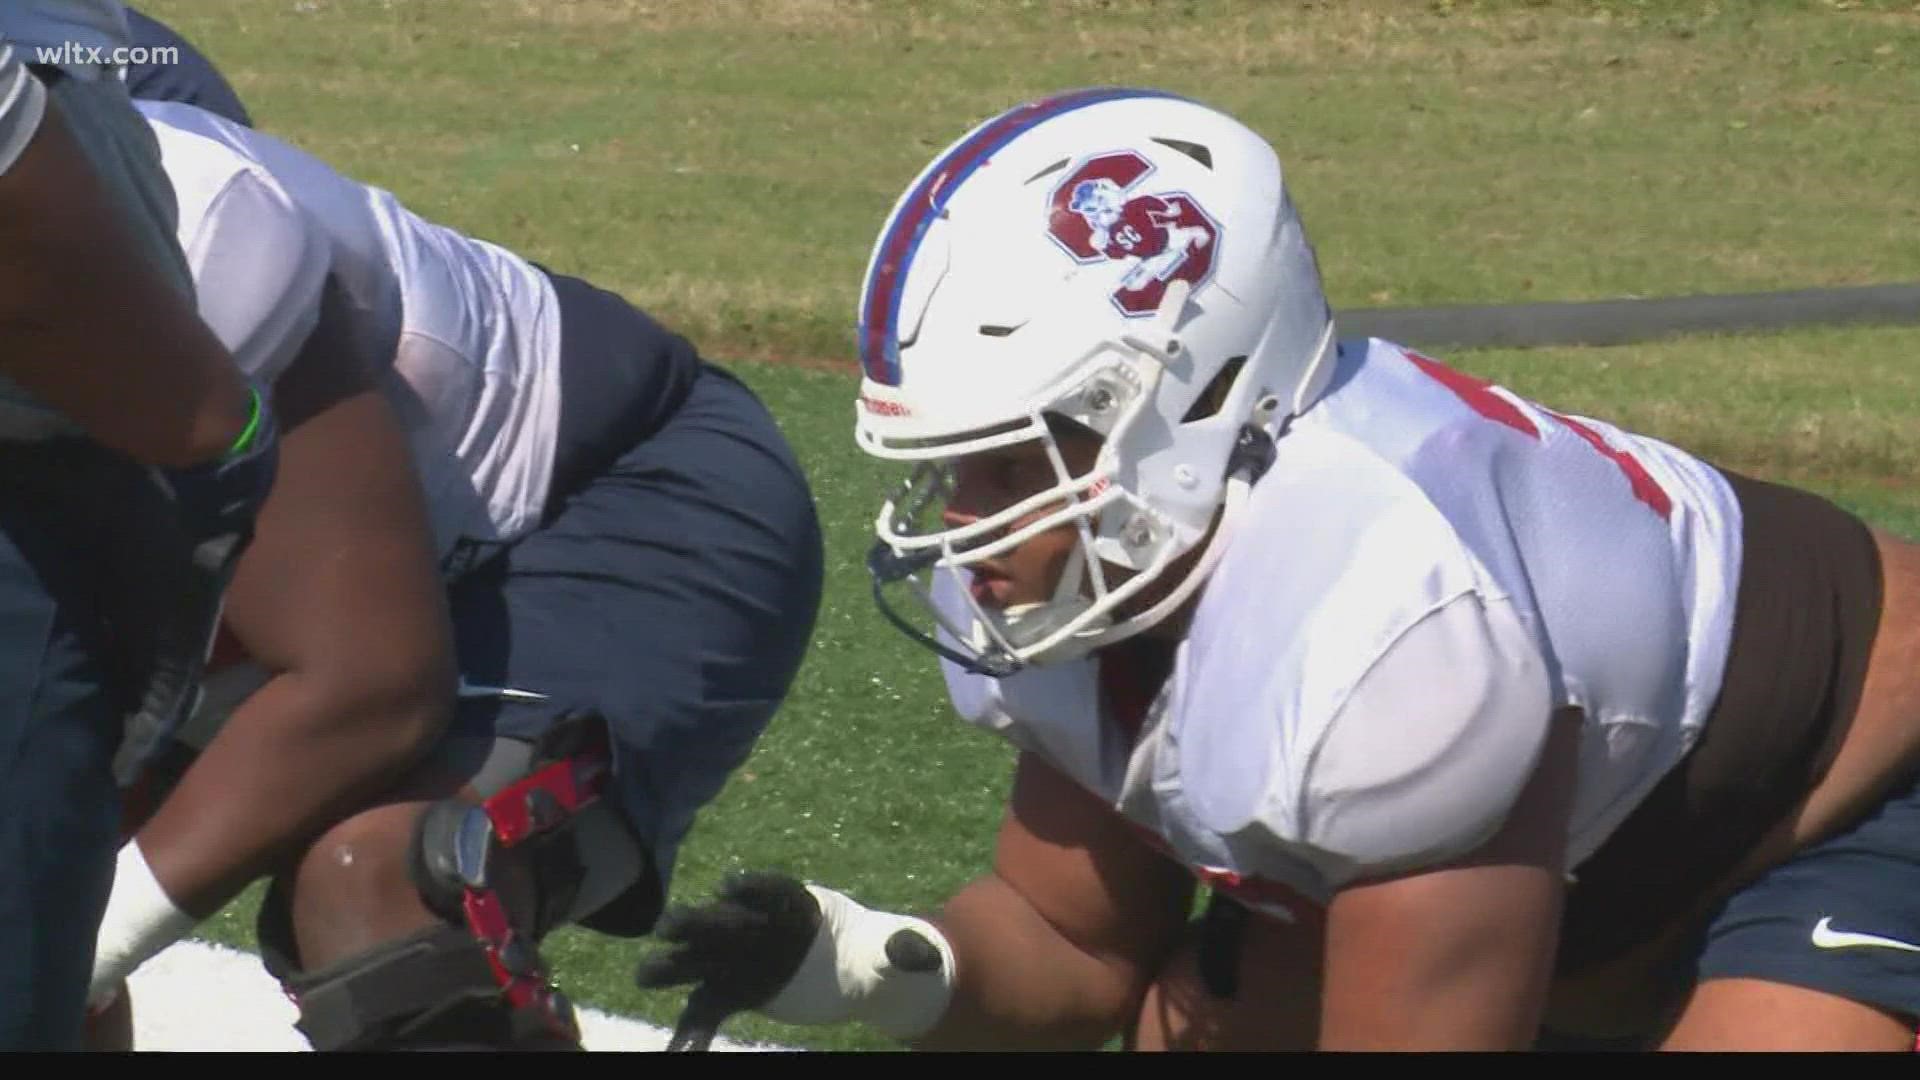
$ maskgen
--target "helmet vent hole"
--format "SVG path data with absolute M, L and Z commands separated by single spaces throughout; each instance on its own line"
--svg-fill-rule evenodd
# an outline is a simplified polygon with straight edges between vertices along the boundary
M 977 329 L 982 336 L 997 338 L 1003 338 L 1012 335 L 1020 326 L 982 324 Z
M 1071 159 L 1064 158 L 1034 173 L 1025 183 L 1030 184 L 1067 167 Z
M 1210 170 L 1214 167 L 1210 149 L 1206 146 L 1188 141 L 1154 136 L 1153 141 L 1187 155 Z
M 1182 423 L 1191 423 L 1207 419 L 1215 415 L 1224 407 L 1230 390 L 1247 359 L 1245 356 L 1236 356 L 1227 361 L 1183 417 Z

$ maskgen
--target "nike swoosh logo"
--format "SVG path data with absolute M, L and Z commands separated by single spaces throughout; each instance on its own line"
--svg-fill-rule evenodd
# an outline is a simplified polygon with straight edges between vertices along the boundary
M 471 684 L 461 677 L 457 689 L 457 697 L 462 699 L 497 698 L 515 701 L 536 702 L 549 700 L 547 696 L 536 692 L 505 687 L 479 685 Z
M 1920 952 L 1920 946 L 1888 937 L 1833 929 L 1830 917 L 1822 917 L 1812 930 L 1811 941 L 1814 946 L 1824 949 L 1835 949 L 1859 947 L 1887 948 L 1905 951 Z

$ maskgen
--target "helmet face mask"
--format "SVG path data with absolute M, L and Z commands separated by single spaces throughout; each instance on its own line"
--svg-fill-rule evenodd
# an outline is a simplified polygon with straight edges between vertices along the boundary
M 876 598 L 897 624 L 903 623 L 886 599 L 881 585 L 904 583 L 927 608 L 950 641 L 965 657 L 947 656 L 969 667 L 1017 668 L 1039 654 L 1059 659 L 1088 649 L 1114 624 L 1116 611 L 1151 583 L 1184 549 L 1176 525 L 1143 499 L 1113 481 L 1119 466 L 1117 449 L 1146 412 L 1149 396 L 1118 372 L 1101 368 L 1086 386 L 1071 390 L 1062 403 L 1083 405 L 1085 421 L 1059 410 L 1036 411 L 1019 424 L 986 430 L 944 448 L 951 456 L 919 460 L 876 518 L 876 560 L 892 556 L 888 565 L 963 574 L 991 560 L 1004 560 L 1045 534 L 1065 529 L 1073 533 L 1073 547 L 1046 600 L 994 607 L 982 603 L 962 579 L 953 579 L 941 600 L 921 574 L 876 577 Z M 954 495 L 956 462 L 971 455 L 1021 453 L 1042 457 L 1051 471 L 1050 482 L 958 524 L 948 525 L 942 517 Z M 1099 442 L 1090 466 L 1075 472 L 1060 438 L 1067 427 Z M 956 604 L 965 608 L 965 626 L 951 618 Z
M 867 453 L 909 465 L 909 477 L 877 514 L 869 566 L 882 609 L 895 624 L 958 664 L 994 675 L 1072 658 L 1155 625 L 1193 594 L 1222 550 L 1236 498 L 1251 483 L 1238 456 L 1250 429 L 1268 446 L 1284 419 L 1310 404 L 1331 369 L 1332 325 L 1312 261 L 1268 145 L 1236 122 L 1204 106 L 1149 91 L 1089 91 L 1020 107 L 979 127 L 934 162 L 902 197 L 875 247 L 862 306 L 863 379 L 855 437 Z M 1049 598 L 995 606 L 981 604 L 966 580 L 983 564 L 1063 528 L 1076 540 Z M 976 516 L 942 514 L 953 491 L 952 464 L 978 454 L 1023 453 L 1051 465 L 1051 482 Z M 1072 471 L 1049 419 L 1069 421 L 1101 438 L 1090 468 Z M 914 629 L 884 598 L 895 584 L 916 594 L 938 629 Z M 1169 583 L 1167 572 L 1191 552 L 1186 577 Z

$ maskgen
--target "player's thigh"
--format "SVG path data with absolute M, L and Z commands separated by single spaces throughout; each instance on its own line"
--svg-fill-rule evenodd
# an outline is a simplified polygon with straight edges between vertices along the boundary
M 1696 964 L 1697 984 L 1668 1040 L 1668 1046 L 1701 1049 L 1906 1049 L 1912 1047 L 1915 1016 L 1920 1016 L 1920 881 L 1920 781 L 1911 780 L 1861 820 L 1836 835 L 1803 850 L 1740 890 L 1712 916 Z
M 454 732 L 537 739 L 561 717 L 583 711 L 605 718 L 614 743 L 615 797 L 649 848 L 663 892 L 680 838 L 750 751 L 784 698 L 805 653 L 819 601 L 823 560 L 817 521 L 804 478 L 767 412 L 739 382 L 709 369 L 666 425 L 565 497 L 545 525 L 456 582 L 449 593 L 461 674 L 470 694 L 456 714 Z

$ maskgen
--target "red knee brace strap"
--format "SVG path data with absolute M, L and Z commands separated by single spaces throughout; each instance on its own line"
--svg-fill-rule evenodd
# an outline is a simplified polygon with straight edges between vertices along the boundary
M 537 949 L 538 940 L 549 928 L 546 912 L 566 904 L 553 895 L 578 886 L 578 880 L 564 881 L 565 869 L 555 872 L 551 849 L 565 853 L 566 831 L 577 815 L 600 798 L 611 774 L 610 752 L 603 725 L 593 724 L 593 731 L 572 742 L 564 756 L 548 759 L 477 806 L 449 802 L 436 805 L 424 816 L 416 842 L 415 875 L 426 899 L 451 917 L 455 911 L 481 945 L 508 1006 L 547 1016 L 555 1034 L 577 1040 L 578 1033 L 571 1006 L 552 982 Z

